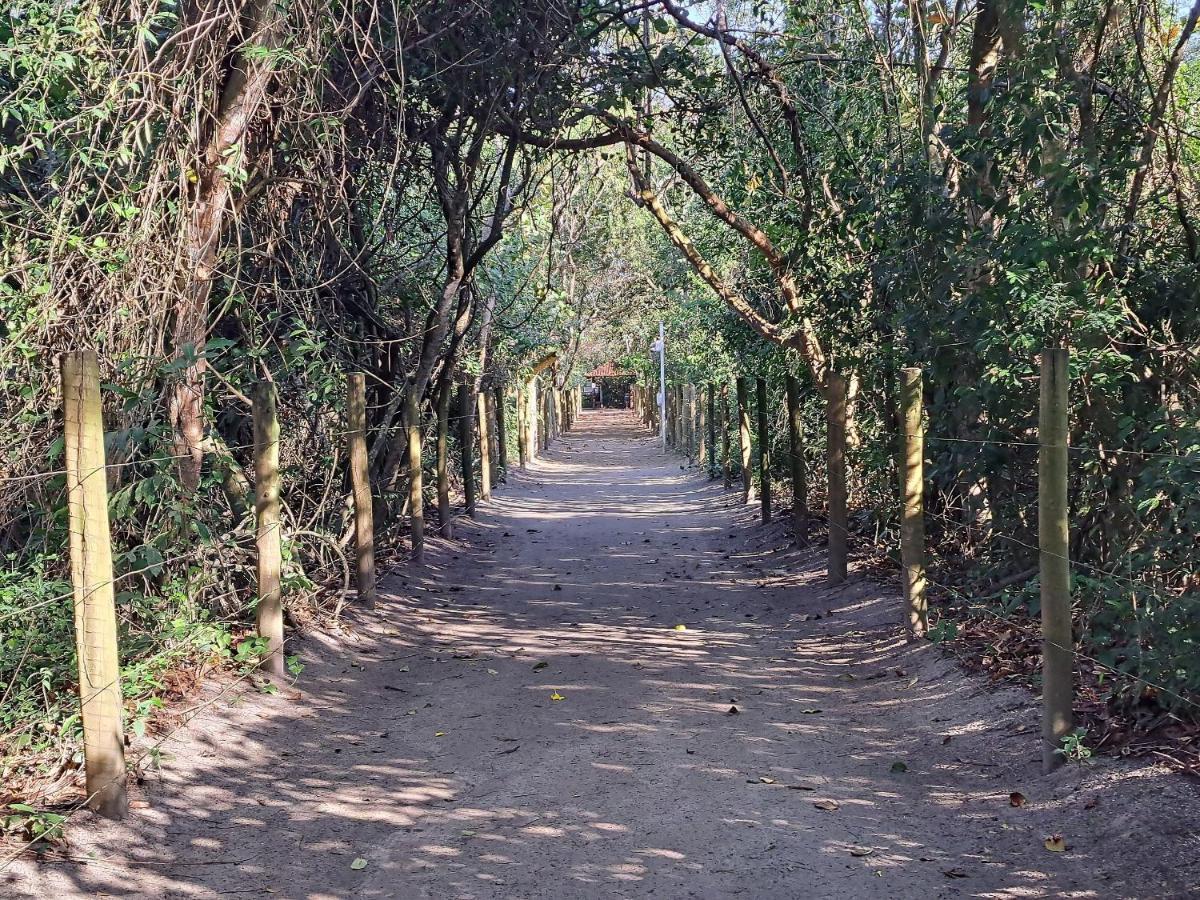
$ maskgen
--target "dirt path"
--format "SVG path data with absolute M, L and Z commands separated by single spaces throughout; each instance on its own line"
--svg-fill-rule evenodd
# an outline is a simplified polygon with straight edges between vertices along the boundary
M 1184 897 L 1200 882 L 1200 802 L 1192 785 L 1151 766 L 1071 767 L 1048 779 L 1038 775 L 1037 721 L 1027 694 L 989 689 L 927 646 L 911 648 L 898 639 L 896 596 L 860 579 L 835 592 L 821 588 L 821 553 L 794 551 L 716 485 L 682 469 L 619 414 L 584 414 L 577 430 L 527 473 L 513 478 L 458 544 L 436 545 L 425 578 L 394 577 L 377 612 L 356 621 L 353 637 L 308 639 L 299 696 L 226 695 L 175 740 L 127 823 L 77 826 L 67 860 L 19 861 L 0 876 L 0 895 L 15 896 L 526 898 L 658 897 L 683 898 Z M 1067 853 L 1046 851 L 1044 837 L 1057 832 L 1067 839 Z M 1029 798 L 1022 809 L 1009 805 L 1013 790 Z

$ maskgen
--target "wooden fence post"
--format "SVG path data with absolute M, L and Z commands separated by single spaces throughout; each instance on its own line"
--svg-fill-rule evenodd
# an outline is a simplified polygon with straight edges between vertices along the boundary
M 674 443 L 673 409 L 674 393 L 673 389 L 668 385 L 664 385 L 663 390 L 663 415 L 665 422 L 665 447 L 673 447 Z
M 1065 348 L 1049 348 L 1042 350 L 1039 429 L 1039 501 L 1038 518 L 1042 632 L 1043 636 L 1043 771 L 1048 774 L 1062 763 L 1061 740 L 1073 730 L 1073 681 L 1074 659 L 1071 612 L 1068 507 L 1068 416 L 1069 354 Z
M 478 421 L 479 449 L 480 461 L 480 497 L 485 503 L 491 500 L 491 458 L 490 447 L 491 443 L 488 416 L 487 390 L 481 390 L 476 395 L 476 402 Z
M 752 473 L 752 452 L 748 378 L 738 377 L 736 383 L 737 404 L 743 502 L 749 504 L 755 500 Z
M 689 465 L 693 457 L 695 444 L 694 435 L 694 417 L 693 386 L 689 383 L 681 386 L 681 400 L 682 416 L 681 421 L 683 452 Z
M 828 397 L 826 405 L 827 425 L 828 533 L 828 559 L 827 582 L 831 585 L 840 584 L 846 580 L 848 569 L 848 521 L 847 508 L 846 455 L 847 395 L 845 378 L 839 373 L 830 372 L 828 376 Z
M 702 469 L 706 468 L 706 459 L 708 452 L 707 427 L 706 409 L 704 400 L 705 394 L 705 385 L 694 386 L 695 411 L 696 453 L 695 464 Z
M 354 509 L 357 588 L 359 600 L 367 606 L 374 606 L 376 597 L 373 527 L 374 523 L 373 500 L 369 476 L 366 434 L 367 429 L 365 375 L 361 372 L 350 372 L 347 377 L 347 420 L 349 469 Z
M 903 368 L 901 372 L 901 401 L 904 431 L 903 456 L 901 462 L 902 492 L 902 513 L 900 534 L 907 626 L 913 636 L 918 637 L 925 635 L 928 626 L 926 592 L 924 506 L 923 499 L 924 486 L 923 471 L 924 441 L 922 416 L 923 402 L 923 385 L 921 368 Z
M 679 428 L 678 423 L 679 418 L 678 399 L 678 393 L 676 388 L 673 384 L 670 389 L 670 396 L 668 409 L 670 414 L 669 423 L 669 435 L 670 445 L 674 450 L 679 450 L 678 432 Z
M 450 539 L 453 535 L 453 520 L 450 497 L 450 479 L 449 475 L 450 459 L 449 437 L 451 404 L 453 389 L 453 383 L 448 372 L 441 382 L 437 397 L 436 468 L 438 514 L 439 534 Z
M 60 360 L 63 395 L 71 567 L 74 602 L 74 620 L 84 745 L 87 806 L 105 817 L 120 818 L 127 812 L 126 772 L 121 692 L 102 415 L 97 357 L 94 351 L 65 352 Z
M 503 384 L 497 380 L 493 389 L 493 399 L 496 437 L 497 441 L 497 460 L 498 480 L 502 483 L 507 481 L 508 451 L 506 424 L 505 397 Z
M 458 389 L 459 441 L 463 480 L 464 502 L 467 514 L 474 519 L 476 512 L 476 489 L 474 477 L 474 469 L 473 446 L 474 442 L 473 423 L 475 412 L 471 386 L 466 384 L 459 384 Z
M 545 390 L 540 391 L 541 403 L 541 448 L 544 452 L 549 449 L 553 438 L 553 423 L 551 415 L 550 399 L 553 389 L 549 384 Z
M 690 456 L 690 451 L 687 445 L 686 405 L 685 388 L 684 384 L 679 384 L 676 389 L 677 395 L 676 402 L 677 451 Z
M 516 400 L 515 409 L 517 417 L 516 425 L 517 435 L 519 468 L 523 470 L 527 468 L 529 452 L 528 443 L 527 409 L 528 405 L 526 397 L 527 391 L 523 391 L 519 379 L 516 386 Z
M 536 375 L 527 382 L 527 407 L 526 411 L 527 439 L 529 458 L 536 459 L 540 451 L 540 444 L 539 419 L 541 407 Z
M 716 385 L 709 381 L 708 386 L 708 478 L 711 482 L 716 476 Z
M 802 543 L 805 538 L 808 517 L 806 472 L 804 456 L 802 409 L 800 399 L 799 380 L 789 373 L 786 377 L 786 392 L 788 412 L 789 440 L 789 464 L 791 483 L 793 533 L 797 542 Z
M 768 524 L 771 520 L 770 438 L 767 405 L 767 388 L 765 379 L 759 376 L 756 380 L 757 425 L 759 449 L 759 478 L 762 524 Z
M 420 398 L 410 386 L 405 397 L 408 440 L 409 493 L 410 517 L 411 561 L 414 566 L 423 566 L 424 528 L 423 447 L 420 407 Z
M 722 461 L 723 488 L 728 489 L 732 488 L 732 468 L 729 410 L 729 393 L 728 384 L 723 384 L 721 392 Z
M 258 600 L 256 611 L 257 635 L 266 640 L 266 650 L 261 666 L 271 677 L 282 678 L 284 674 L 283 644 L 284 632 L 281 587 L 282 550 L 281 543 L 279 454 L 280 429 L 277 413 L 277 389 L 273 382 L 262 380 L 256 386 L 252 406 L 254 439 L 257 530 L 257 566 Z

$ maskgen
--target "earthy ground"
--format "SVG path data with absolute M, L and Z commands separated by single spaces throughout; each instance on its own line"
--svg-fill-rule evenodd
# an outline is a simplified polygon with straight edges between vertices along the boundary
M 173 740 L 128 820 L 119 826 L 79 816 L 66 858 L 21 859 L 0 873 L 0 895 L 21 897 L 270 895 L 289 898 L 693 898 L 1195 897 L 1200 880 L 1200 799 L 1192 783 L 1152 766 L 1103 762 L 1040 776 L 1036 707 L 1027 694 L 995 690 L 963 673 L 934 647 L 902 642 L 896 592 L 860 579 L 837 591 L 822 587 L 822 554 L 789 549 L 781 531 L 763 527 L 720 486 L 683 470 L 619 413 L 585 414 L 577 429 L 526 474 L 513 477 L 455 543 L 435 544 L 424 574 L 392 577 L 377 611 L 354 618 L 347 634 L 312 636 L 299 648 L 306 665 L 296 689 L 277 696 L 210 686 L 211 706 Z M 1067 852 L 1047 851 L 1044 840 L 1061 833 Z M 1009 803 L 1014 790 L 1028 798 L 1020 809 Z

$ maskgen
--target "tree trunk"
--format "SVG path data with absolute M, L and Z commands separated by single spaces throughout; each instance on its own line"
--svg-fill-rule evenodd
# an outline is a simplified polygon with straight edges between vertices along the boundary
M 203 458 L 205 378 L 206 362 L 202 355 L 207 342 L 209 303 L 220 241 L 231 202 L 232 187 L 228 172 L 246 163 L 241 156 L 250 124 L 262 107 L 273 70 L 271 53 L 234 53 L 196 177 L 196 191 L 188 215 L 184 245 L 185 265 L 174 310 L 171 344 L 175 360 L 187 361 L 167 388 L 168 419 L 172 427 L 182 486 L 189 493 L 198 489 Z M 245 25 L 245 47 L 273 49 L 277 41 L 279 26 L 278 6 L 269 0 L 254 0 L 237 11 Z

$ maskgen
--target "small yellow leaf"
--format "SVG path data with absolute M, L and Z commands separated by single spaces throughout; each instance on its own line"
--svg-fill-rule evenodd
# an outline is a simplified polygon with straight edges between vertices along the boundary
M 439 731 L 435 733 L 435 737 L 441 737 L 445 736 L 445 732 Z
M 1067 846 L 1064 838 L 1058 834 L 1045 838 L 1044 845 L 1047 850 L 1060 853 L 1067 851 Z
M 551 694 L 550 699 L 553 701 L 560 701 L 565 700 L 565 696 L 561 695 L 557 690 Z
M 673 627 L 675 631 L 686 631 L 688 627 L 684 624 L 677 624 Z
M 368 861 L 364 858 L 358 857 L 351 862 L 350 867 L 351 869 L 356 871 L 364 869 L 368 865 Z

